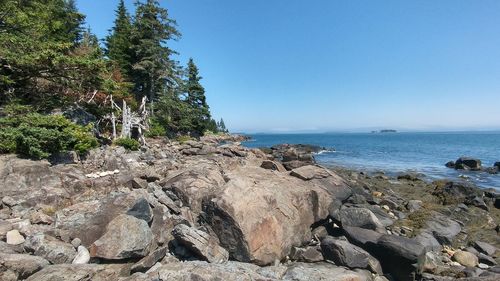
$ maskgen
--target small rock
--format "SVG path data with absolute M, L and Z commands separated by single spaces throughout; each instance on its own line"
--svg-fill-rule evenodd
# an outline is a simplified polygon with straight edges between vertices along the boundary
M 90 260 L 90 254 L 88 250 L 83 246 L 78 246 L 78 249 L 77 254 L 73 260 L 72 263 L 75 264 L 87 264 Z
M 324 259 L 323 255 L 319 246 L 309 246 L 305 248 L 293 247 L 290 253 L 290 259 L 295 261 L 308 262 L 310 263 L 323 261 Z
M 281 172 L 286 172 L 286 170 L 284 166 L 281 163 L 269 160 L 264 160 L 261 165 L 262 168 L 271 170 Z
M 420 200 L 409 200 L 406 206 L 406 207 L 410 212 L 414 212 L 420 210 L 422 207 L 423 202 Z
M 494 256 L 497 250 L 498 249 L 494 246 L 485 242 L 480 241 L 476 241 L 474 244 L 474 246 L 477 250 L 490 256 Z
M 148 185 L 148 182 L 146 180 L 139 178 L 133 178 L 131 181 L 132 188 L 137 189 L 147 189 Z
M 25 238 L 20 234 L 18 230 L 14 229 L 15 230 L 8 231 L 6 235 L 6 240 L 7 244 L 12 245 L 17 245 L 21 244 L 25 242 Z
M 453 254 L 452 259 L 457 262 L 464 266 L 470 267 L 474 267 L 478 265 L 479 261 L 478 262 L 478 257 L 471 253 L 464 251 L 458 250 Z
M 51 217 L 40 211 L 38 211 L 33 213 L 32 213 L 30 217 L 30 220 L 32 224 L 45 224 L 49 225 L 52 224 L 54 220 Z
M 42 233 L 38 233 L 33 235 L 28 236 L 24 245 L 25 249 L 29 251 L 34 253 L 34 255 L 43 257 L 53 264 L 60 264 L 71 263 L 75 256 L 76 256 L 76 252 L 74 248 L 71 244 L 63 242 L 53 237 L 46 235 Z
M 481 160 L 473 158 L 467 157 L 460 157 L 455 163 L 455 169 L 460 169 L 477 171 L 481 169 Z
M 81 245 L 81 240 L 78 238 L 74 238 L 71 242 L 72 245 L 76 248 Z
M 479 263 L 478 266 L 480 269 L 489 269 L 490 266 L 486 264 L 482 263 Z
M 491 257 L 482 253 L 481 253 L 477 254 L 480 263 L 486 264 L 492 266 L 497 265 L 497 263 L 494 258 Z

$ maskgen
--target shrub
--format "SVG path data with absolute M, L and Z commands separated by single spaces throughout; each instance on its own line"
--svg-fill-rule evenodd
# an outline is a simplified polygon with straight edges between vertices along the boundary
M 186 135 L 180 135 L 182 136 L 178 136 L 177 139 L 178 142 L 181 143 L 181 144 L 191 140 L 193 139 L 190 136 Z
M 150 122 L 149 131 L 145 132 L 144 136 L 145 135 L 147 137 L 155 137 L 166 136 L 167 132 L 165 128 L 160 123 L 160 122 L 155 119 L 151 119 Z
M 98 146 L 97 140 L 91 133 L 92 125 L 84 127 L 71 122 L 71 121 L 60 115 L 43 115 L 35 113 L 20 115 L 13 115 L 7 114 L 7 117 L 0 118 L 0 153 L 17 153 L 24 156 L 36 159 L 46 158 L 55 153 L 68 150 L 75 150 L 81 154 L 85 153 L 92 148 Z
M 138 150 L 140 147 L 140 143 L 136 140 L 129 138 L 118 138 L 120 139 L 116 139 L 114 142 L 115 145 L 121 146 L 129 150 Z

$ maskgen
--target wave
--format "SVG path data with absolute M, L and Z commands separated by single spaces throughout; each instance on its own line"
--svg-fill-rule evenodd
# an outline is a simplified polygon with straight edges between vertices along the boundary
M 316 155 L 320 155 L 326 153 L 333 153 L 338 152 L 334 149 L 328 149 L 324 150 L 321 150 L 312 154 Z

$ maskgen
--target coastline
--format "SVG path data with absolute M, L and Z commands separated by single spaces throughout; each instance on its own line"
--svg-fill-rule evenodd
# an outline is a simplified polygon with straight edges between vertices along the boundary
M 336 281 L 341 280 L 377 281 L 396 280 L 496 280 L 500 277 L 498 249 L 500 245 L 500 197 L 498 193 L 482 190 L 470 185 L 443 181 L 428 183 L 410 175 L 394 179 L 382 174 L 372 174 L 340 168 L 326 168 L 316 163 L 313 156 L 321 147 L 282 145 L 266 150 L 245 148 L 240 144 L 241 136 L 210 135 L 200 139 L 181 142 L 162 139 L 148 139 L 148 144 L 137 151 L 128 151 L 121 147 L 107 146 L 92 150 L 85 158 L 66 158 L 60 163 L 22 159 L 12 155 L 0 156 L 0 177 L 2 205 L 0 211 L 1 261 L 8 261 L 0 275 L 3 279 L 7 273 L 17 277 L 5 280 L 51 280 L 59 278 L 86 276 L 96 280 L 145 281 L 154 278 L 181 280 L 254 280 Z

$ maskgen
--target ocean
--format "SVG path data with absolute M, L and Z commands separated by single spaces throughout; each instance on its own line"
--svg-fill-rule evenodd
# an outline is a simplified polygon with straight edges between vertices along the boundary
M 286 143 L 295 144 L 309 144 L 325 147 L 330 150 L 323 151 L 315 156 L 318 163 L 331 166 L 339 166 L 356 170 L 361 170 L 370 172 L 383 171 L 389 175 L 393 175 L 403 172 L 415 172 L 424 174 L 427 180 L 441 179 L 445 178 L 454 179 L 467 179 L 482 187 L 500 189 L 500 174 L 492 175 L 485 172 L 459 171 L 445 167 L 445 163 L 451 160 L 455 160 L 462 156 L 468 156 L 481 159 L 483 166 L 491 167 L 495 162 L 500 161 L 500 132 L 457 132 L 435 133 L 399 133 L 334 133 L 312 134 L 256 134 L 250 135 L 253 139 L 242 144 L 248 147 L 269 147 L 276 144 Z

